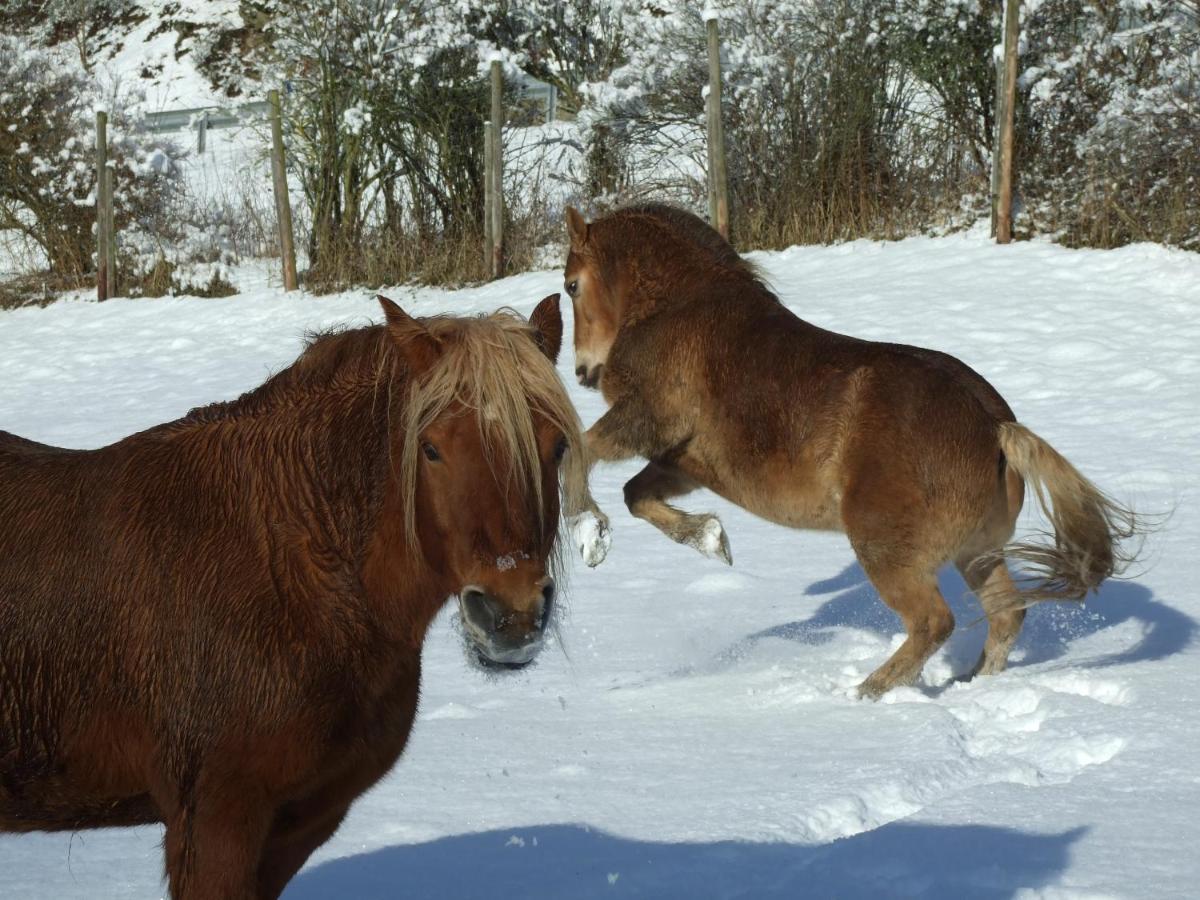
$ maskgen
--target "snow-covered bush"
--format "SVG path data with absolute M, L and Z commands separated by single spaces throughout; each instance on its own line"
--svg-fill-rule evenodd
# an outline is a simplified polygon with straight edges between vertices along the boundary
M 1200 134 L 1200 8 L 1191 0 L 1112 0 L 1101 4 L 1076 0 L 1044 0 L 1033 8 L 1025 24 L 1021 85 L 1023 100 L 1017 159 L 1018 184 L 1025 203 L 1025 225 L 1029 230 L 1051 233 L 1070 243 L 1109 246 L 1136 240 L 1160 240 L 1200 250 Z
M 483 126 L 488 94 L 476 42 L 466 30 L 462 11 L 431 0 L 396 3 L 383 0 L 272 0 L 264 58 L 285 84 L 284 113 L 290 156 L 303 185 L 311 226 L 307 239 L 311 282 L 333 285 L 358 280 L 392 280 L 433 268 L 459 269 L 458 277 L 478 275 L 482 262 L 478 239 L 481 224 Z M 448 254 L 449 262 L 434 261 L 440 251 Z
M 113 103 L 66 55 L 55 50 L 34 47 L 13 36 L 0 36 L 0 228 L 20 230 L 42 248 L 54 275 L 75 279 L 95 270 L 95 111 L 99 105 L 110 108 L 109 157 L 115 180 L 114 224 L 124 246 L 131 246 L 142 235 L 162 234 L 170 210 L 176 208 L 180 182 L 171 160 L 177 154 L 171 145 L 136 132 L 121 103 Z
M 526 0 L 517 4 L 505 0 L 472 0 L 467 27 L 488 49 L 501 55 L 510 66 L 557 88 L 559 110 L 569 115 L 580 114 L 575 138 L 584 153 L 579 189 L 586 198 L 619 198 L 630 176 L 630 160 L 625 148 L 609 128 L 604 116 L 591 115 L 595 109 L 588 92 L 590 85 L 603 84 L 628 57 L 630 39 L 642 41 L 641 16 L 643 6 L 635 0 Z
M 719 17 L 722 48 L 724 116 L 734 229 L 742 246 L 759 246 L 901 231 L 912 223 L 914 207 L 929 203 L 931 170 L 944 163 L 942 150 L 930 148 L 930 139 L 945 142 L 944 135 L 931 129 L 923 113 L 931 104 L 931 92 L 889 54 L 887 4 L 869 0 L 814 0 L 801 4 L 779 0 L 723 0 L 709 7 Z M 629 17 L 626 61 L 605 82 L 588 85 L 584 122 L 604 122 L 637 157 L 651 161 L 635 168 L 655 173 L 654 181 L 671 171 L 665 160 L 686 154 L 691 165 L 675 168 L 675 185 L 653 184 L 653 192 L 672 191 L 676 198 L 702 206 L 706 173 L 705 111 L 707 78 L 704 11 L 683 1 L 667 5 L 657 4 Z M 646 193 L 635 179 L 628 189 L 632 195 Z
M 582 86 L 581 129 L 607 128 L 633 159 L 623 195 L 665 194 L 702 209 L 706 174 L 704 112 L 707 77 L 703 19 L 710 9 L 720 17 L 725 121 L 734 231 L 743 247 L 907 232 L 944 226 L 961 206 L 971 216 L 985 209 L 995 132 L 995 48 L 1001 30 L 1002 0 L 712 0 L 704 12 L 684 0 L 663 0 L 623 9 L 623 56 L 609 76 Z M 1079 243 L 1110 245 L 1144 238 L 1197 247 L 1200 216 L 1193 198 L 1200 187 L 1200 9 L 1194 0 L 1043 0 L 1023 4 L 1015 184 L 1023 229 Z

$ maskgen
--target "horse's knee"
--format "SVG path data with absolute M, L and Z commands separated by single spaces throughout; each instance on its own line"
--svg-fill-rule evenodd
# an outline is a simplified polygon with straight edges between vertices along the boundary
M 930 611 L 927 621 L 927 628 L 930 639 L 938 645 L 944 643 L 951 635 L 955 627 L 955 619 L 953 614 L 943 601 Z
M 635 477 L 625 484 L 623 491 L 625 503 L 630 513 L 636 517 L 644 518 L 647 507 L 654 502 L 654 498 L 645 490 L 645 486 Z
M 625 503 L 630 512 L 633 513 L 636 504 L 639 497 L 639 493 L 635 485 L 635 480 L 631 480 L 623 486 L 623 494 Z

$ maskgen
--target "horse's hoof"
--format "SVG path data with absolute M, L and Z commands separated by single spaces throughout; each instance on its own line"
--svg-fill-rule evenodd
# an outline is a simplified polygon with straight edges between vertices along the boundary
M 575 517 L 569 523 L 569 529 L 583 560 L 588 567 L 595 567 L 604 561 L 611 546 L 611 528 L 607 517 L 598 510 L 586 511 Z
M 857 687 L 856 693 L 858 700 L 877 701 L 887 692 L 888 688 L 882 686 L 877 683 L 872 683 L 872 680 L 869 678 Z
M 727 535 L 719 519 L 715 516 L 707 516 L 688 542 L 692 546 L 707 557 L 720 560 L 731 566 L 733 565 L 732 555 Z

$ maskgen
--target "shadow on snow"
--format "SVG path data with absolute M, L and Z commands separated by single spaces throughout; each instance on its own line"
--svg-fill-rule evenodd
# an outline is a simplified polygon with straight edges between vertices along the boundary
M 400 845 L 320 864 L 302 872 L 285 893 L 284 900 L 320 900 L 349 897 L 370 900 L 399 897 L 459 900 L 499 897 L 545 900 L 634 897 L 653 898 L 793 898 L 802 896 L 976 898 L 996 900 L 1051 884 L 1067 867 L 1072 845 L 1088 830 L 1082 827 L 1061 833 L 1040 834 L 980 825 L 950 826 L 898 822 L 817 847 L 780 843 L 661 843 L 626 839 L 578 825 L 553 825 L 452 836 L 422 844 Z
M 1134 581 L 1109 580 L 1084 603 L 1042 603 L 1030 608 L 1009 667 L 1015 669 L 1061 658 L 1073 641 L 1131 621 L 1141 629 L 1141 636 L 1132 647 L 1079 663 L 1087 669 L 1162 659 L 1182 651 L 1194 640 L 1197 620 L 1155 598 L 1149 589 Z M 813 583 L 804 591 L 807 596 L 835 593 L 805 620 L 781 624 L 750 635 L 721 655 L 726 659 L 738 659 L 763 638 L 779 638 L 817 646 L 833 639 L 833 628 L 849 627 L 872 631 L 886 638 L 903 631 L 898 617 L 882 603 L 860 566 L 854 562 L 832 578 Z M 939 576 L 939 586 L 959 624 L 946 649 L 957 669 L 967 670 L 975 661 L 987 630 L 980 607 L 957 571 L 947 567 Z

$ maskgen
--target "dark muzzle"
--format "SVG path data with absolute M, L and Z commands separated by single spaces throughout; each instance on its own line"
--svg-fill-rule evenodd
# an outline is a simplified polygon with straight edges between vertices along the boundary
M 532 662 L 541 648 L 551 616 L 556 589 L 552 580 L 546 579 L 541 588 L 541 595 L 528 610 L 517 610 L 479 586 L 473 585 L 466 587 L 459 595 L 460 610 L 466 635 L 480 662 L 488 667 L 516 669 L 522 668 Z

